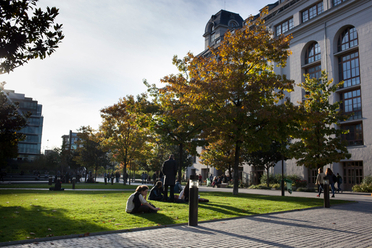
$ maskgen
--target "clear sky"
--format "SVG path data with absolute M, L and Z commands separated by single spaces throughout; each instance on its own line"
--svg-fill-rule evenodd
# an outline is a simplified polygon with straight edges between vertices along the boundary
M 160 86 L 159 80 L 166 75 L 178 72 L 172 64 L 172 55 L 185 56 L 188 51 L 197 54 L 204 50 L 204 39 L 203 34 L 207 23 L 212 15 L 223 9 L 240 14 L 244 20 L 250 15 L 257 15 L 260 9 L 276 0 L 107 0 L 103 1 L 73 0 L 56 1 L 52 0 L 39 0 L 38 5 L 44 9 L 46 6 L 59 8 L 59 15 L 55 22 L 62 24 L 65 38 L 54 54 L 44 60 L 34 60 L 8 74 L 0 75 L 0 81 L 6 81 L 5 89 L 14 90 L 36 100 L 43 105 L 44 127 L 43 125 L 42 151 L 62 146 L 62 135 L 68 134 L 71 129 L 74 133 L 79 127 L 89 125 L 97 130 L 101 122 L 100 109 L 110 106 L 118 102 L 120 98 L 129 95 L 136 95 L 147 91 L 142 79 L 147 79 L 150 84 L 156 84 Z

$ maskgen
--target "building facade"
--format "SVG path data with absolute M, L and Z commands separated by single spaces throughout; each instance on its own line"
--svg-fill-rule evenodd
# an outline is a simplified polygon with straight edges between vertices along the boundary
M 64 135 L 60 138 L 62 138 L 62 147 L 67 150 L 76 150 L 78 146 L 77 141 L 79 140 L 78 135 L 78 133 L 74 132 L 73 132 L 70 130 L 68 135 Z
M 292 34 L 293 38 L 290 44 L 291 55 L 288 60 L 285 68 L 275 67 L 276 74 L 285 75 L 297 84 L 304 81 L 304 74 L 309 73 L 311 77 L 319 77 L 322 70 L 326 71 L 329 79 L 333 79 L 335 83 L 343 81 L 343 85 L 330 99 L 331 103 L 342 101 L 341 110 L 351 116 L 348 120 L 339 124 L 339 128 L 350 131 L 343 137 L 347 142 L 351 158 L 326 166 L 342 176 L 345 189 L 350 190 L 353 185 L 360 183 L 364 176 L 372 175 L 372 104 L 368 97 L 372 90 L 372 84 L 368 82 L 372 77 L 372 60 L 370 56 L 372 48 L 372 17 L 370 13 L 372 6 L 372 0 L 281 0 L 268 5 L 269 13 L 264 17 L 268 28 L 272 31 L 274 36 Z M 286 175 L 296 174 L 308 181 L 311 186 L 315 181 L 316 171 L 297 165 L 295 160 L 289 160 L 284 163 L 284 171 Z M 251 183 L 263 172 L 246 164 L 242 171 L 242 179 Z M 295 85 L 295 90 L 288 95 L 292 102 L 296 104 L 304 100 L 305 92 L 299 87 Z M 269 171 L 273 174 L 281 173 L 281 162 Z M 202 167 L 196 163 L 195 168 Z
M 25 94 L 16 93 L 12 90 L 3 90 L 7 97 L 10 104 L 19 103 L 19 111 L 23 113 L 31 112 L 31 116 L 28 118 L 28 122 L 26 127 L 19 131 L 21 133 L 26 135 L 25 140 L 19 141 L 18 146 L 18 156 L 17 160 L 25 160 L 31 161 L 35 159 L 40 154 L 41 150 L 41 142 L 43 125 L 42 106 L 41 104 L 29 97 L 25 97 Z

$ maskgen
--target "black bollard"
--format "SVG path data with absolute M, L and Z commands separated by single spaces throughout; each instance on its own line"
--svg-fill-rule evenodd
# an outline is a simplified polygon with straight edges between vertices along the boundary
M 189 185 L 190 185 L 189 192 L 189 226 L 197 226 L 198 224 L 198 176 L 194 174 L 190 176 L 190 180 Z
M 105 175 L 104 180 L 106 186 L 107 184 L 107 177 Z
M 48 185 L 52 185 L 52 176 L 49 176 L 49 180 Z
M 111 179 L 111 183 L 113 186 L 114 177 L 112 175 Z

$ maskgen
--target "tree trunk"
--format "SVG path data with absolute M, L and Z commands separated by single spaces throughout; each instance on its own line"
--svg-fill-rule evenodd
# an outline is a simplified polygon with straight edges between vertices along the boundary
M 267 187 L 269 187 L 269 168 L 271 167 L 268 167 L 266 168 L 267 172 Z
M 235 154 L 234 171 L 234 182 L 233 191 L 233 195 L 238 195 L 238 191 L 239 179 L 238 175 L 239 165 L 240 150 L 241 142 L 237 141 L 236 144 L 235 150 Z

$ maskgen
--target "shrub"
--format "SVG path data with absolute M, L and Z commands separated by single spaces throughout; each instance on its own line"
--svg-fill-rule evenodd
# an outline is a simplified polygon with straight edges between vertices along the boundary
M 357 185 L 354 185 L 352 189 L 355 192 L 372 192 L 372 182 L 370 178 L 372 177 L 370 176 L 365 178 L 364 178 L 361 184 Z M 364 182 L 369 182 L 369 184 L 368 184 Z
M 265 184 L 260 184 L 258 185 L 252 185 L 248 188 L 251 189 L 271 189 L 271 187 L 267 187 L 267 185 Z
M 304 192 L 316 192 L 318 191 L 314 188 L 300 187 L 295 191 Z
M 364 177 L 362 182 L 363 184 L 372 185 L 372 176 L 368 176 Z
M 266 172 L 261 176 L 260 181 L 260 183 L 263 184 L 267 184 L 267 174 Z M 275 176 L 273 175 L 269 175 L 269 184 L 279 183 L 276 180 Z
M 292 181 L 292 185 L 297 188 L 302 187 L 306 187 L 307 185 L 307 181 L 301 178 L 300 176 L 296 175 L 289 175 L 284 177 Z M 280 175 L 282 174 L 276 174 L 275 176 L 273 175 L 269 175 L 269 184 L 278 184 L 280 185 L 282 176 Z M 261 185 L 262 184 L 266 184 L 267 180 L 267 174 L 263 174 L 260 180 Z M 278 187 L 280 188 L 280 186 Z

